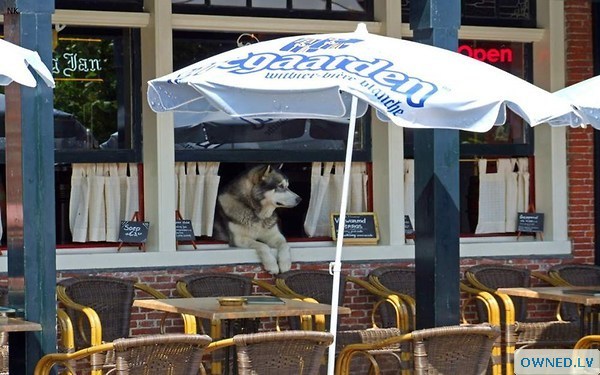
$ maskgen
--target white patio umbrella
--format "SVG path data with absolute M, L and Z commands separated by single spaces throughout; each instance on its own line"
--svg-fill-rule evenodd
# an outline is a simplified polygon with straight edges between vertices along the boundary
M 559 97 L 566 100 L 573 105 L 579 110 L 583 117 L 581 125 L 591 124 L 595 129 L 600 129 L 600 76 L 596 76 L 557 91 L 553 94 Z
M 148 102 L 154 111 L 196 112 L 210 119 L 218 111 L 234 117 L 279 118 L 350 118 L 349 124 L 339 228 L 334 262 L 329 265 L 334 278 L 330 330 L 336 334 L 342 247 L 353 140 L 356 117 L 364 113 L 368 105 L 376 109 L 379 118 L 403 126 L 417 128 L 443 128 L 484 132 L 505 122 L 508 107 L 532 125 L 553 121 L 553 125 L 569 125 L 578 121 L 578 114 L 569 103 L 511 74 L 461 54 L 427 45 L 367 33 L 365 24 L 360 24 L 355 32 L 287 37 L 253 44 L 219 54 L 162 77 L 149 81 Z M 333 374 L 335 362 L 335 340 L 329 351 L 328 373 Z
M 0 40 L 0 75 L 0 86 L 5 86 L 14 81 L 25 86 L 31 87 L 35 87 L 37 83 L 36 79 L 29 68 L 30 67 L 37 72 L 46 84 L 50 87 L 54 87 L 54 80 L 50 71 L 42 61 L 38 53 L 34 51 L 27 49 L 1 39 Z

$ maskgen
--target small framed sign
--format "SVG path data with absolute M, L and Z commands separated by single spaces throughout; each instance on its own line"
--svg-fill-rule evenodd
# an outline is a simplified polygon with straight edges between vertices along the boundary
M 195 241 L 195 236 L 191 221 L 192 220 L 176 220 L 176 241 Z
M 376 244 L 379 239 L 379 232 L 377 218 L 375 214 L 366 212 L 364 213 L 348 213 L 346 214 L 344 230 L 344 243 L 351 244 Z M 332 236 L 335 241 L 337 238 L 340 218 L 338 214 L 332 214 L 331 218 Z
M 520 232 L 529 232 L 527 233 L 544 232 L 544 213 L 530 213 L 518 212 L 518 218 L 517 231 Z
M 519 238 L 522 233 L 533 233 L 538 234 L 543 241 L 544 221 L 544 213 L 528 212 L 519 212 L 517 219 L 517 238 Z
M 122 220 L 120 226 L 118 240 L 120 244 L 118 248 L 119 251 L 124 243 L 138 244 L 140 248 L 145 250 L 144 245 L 147 239 L 148 235 L 149 227 L 150 223 L 146 221 L 128 221 Z

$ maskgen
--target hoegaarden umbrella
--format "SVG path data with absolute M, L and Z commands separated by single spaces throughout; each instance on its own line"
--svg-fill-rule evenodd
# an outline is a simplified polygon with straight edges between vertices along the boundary
M 335 260 L 330 266 L 333 277 L 333 291 L 330 330 L 335 336 L 337 324 L 337 306 L 341 265 L 342 244 L 348 194 L 349 174 L 356 117 L 365 113 L 368 106 L 374 108 L 381 119 L 404 127 L 454 129 L 484 132 L 506 121 L 506 109 L 510 109 L 533 126 L 553 119 L 553 125 L 570 125 L 578 122 L 579 114 L 568 102 L 509 73 L 458 53 L 427 45 L 368 33 L 365 24 L 360 24 L 355 32 L 345 33 L 292 36 L 248 45 L 213 56 L 162 77 L 149 81 L 148 102 L 154 111 L 194 112 L 208 118 L 218 113 L 239 118 L 350 118 L 349 123 L 341 208 Z M 330 347 L 328 373 L 333 374 L 335 362 L 335 341 Z

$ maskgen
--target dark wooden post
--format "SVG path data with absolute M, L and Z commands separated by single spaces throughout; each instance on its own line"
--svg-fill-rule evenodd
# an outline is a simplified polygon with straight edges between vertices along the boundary
M 459 219 L 459 135 L 457 130 L 427 130 L 414 131 L 415 179 L 415 241 L 417 328 L 422 328 L 458 324 L 460 304 L 459 279 L 460 275 L 459 240 L 460 232 Z M 410 23 L 414 41 L 455 51 L 458 47 L 458 29 L 460 25 L 460 0 L 413 0 L 410 4 Z M 443 65 L 443 61 L 439 61 L 440 69 Z
M 10 333 L 10 345 L 10 374 L 32 374 L 36 363 L 42 355 L 56 350 L 56 300 L 55 295 L 56 275 L 54 157 L 53 91 L 39 78 L 36 88 L 30 88 L 13 83 L 6 87 L 6 174 L 9 304 L 18 309 L 18 313 L 29 320 L 41 323 L 43 331 L 31 333 Z M 4 5 L 4 32 L 6 40 L 26 48 L 37 51 L 47 66 L 51 67 L 52 39 L 51 15 L 54 11 L 54 0 L 5 0 Z

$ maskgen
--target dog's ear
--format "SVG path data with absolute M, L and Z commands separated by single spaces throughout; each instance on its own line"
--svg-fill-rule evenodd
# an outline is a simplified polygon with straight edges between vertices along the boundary
M 285 163 L 281 163 L 277 168 L 279 170 L 281 170 L 284 164 Z

